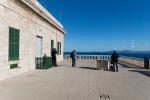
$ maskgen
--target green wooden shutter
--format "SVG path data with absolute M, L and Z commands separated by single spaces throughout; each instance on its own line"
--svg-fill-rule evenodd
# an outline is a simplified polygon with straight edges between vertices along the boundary
M 10 61 L 19 60 L 19 30 L 18 30 L 14 28 L 10 27 L 9 30 L 9 59 Z
M 57 46 L 58 55 L 61 55 L 61 42 L 59 42 L 58 41 Z
M 57 53 L 59 56 L 59 42 L 57 42 Z
M 9 60 L 12 60 L 14 55 L 14 41 L 13 43 L 14 39 L 14 29 L 13 28 L 9 28 Z
M 15 52 L 14 50 L 16 60 L 19 60 L 19 36 L 20 38 L 19 34 L 19 30 L 15 30 L 15 42 L 14 46 L 15 48 Z
M 60 43 L 60 56 L 61 54 L 61 41 Z

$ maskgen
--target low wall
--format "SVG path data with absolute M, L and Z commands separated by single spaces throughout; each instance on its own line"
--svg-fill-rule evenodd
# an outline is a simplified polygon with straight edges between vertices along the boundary
M 121 56 L 120 58 L 119 56 L 119 61 L 127 63 L 141 67 L 145 68 L 144 67 L 144 59 L 140 58 L 136 58 L 132 57 Z
M 144 59 L 140 58 L 129 57 L 125 56 L 120 56 L 119 59 L 120 62 L 122 62 L 130 64 L 144 68 Z M 97 60 L 109 60 L 110 62 L 111 56 L 112 55 L 77 55 L 77 59 L 90 60 L 94 59 Z M 67 55 L 64 55 L 64 59 L 71 59 L 70 55 L 69 54 L 65 54 Z M 150 62 L 150 60 L 148 61 Z M 150 67 L 150 63 L 149 64 Z

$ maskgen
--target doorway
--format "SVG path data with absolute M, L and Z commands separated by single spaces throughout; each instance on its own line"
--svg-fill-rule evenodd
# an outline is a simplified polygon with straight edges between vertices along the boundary
M 35 57 L 37 58 L 41 58 L 42 56 L 43 45 L 42 40 L 43 42 L 43 38 L 39 36 L 36 36 L 36 53 Z

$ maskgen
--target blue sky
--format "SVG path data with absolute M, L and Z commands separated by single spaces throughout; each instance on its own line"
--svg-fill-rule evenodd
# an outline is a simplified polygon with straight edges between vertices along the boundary
M 65 51 L 72 51 L 72 49 L 76 49 L 78 51 L 99 51 L 120 50 L 150 50 L 150 0 L 38 0 L 42 5 L 46 6 L 47 10 L 52 14 L 59 20 L 59 10 L 61 7 L 62 15 L 62 23 L 64 26 L 67 33 L 66 32 L 65 39 Z

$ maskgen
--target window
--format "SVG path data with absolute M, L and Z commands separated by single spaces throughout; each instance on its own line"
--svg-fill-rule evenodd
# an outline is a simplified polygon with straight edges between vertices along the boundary
M 57 45 L 57 49 L 58 55 L 61 55 L 61 42 L 58 42 Z
M 19 60 L 19 32 L 20 34 L 19 30 L 11 27 L 9 27 L 9 60 L 12 61 Z

